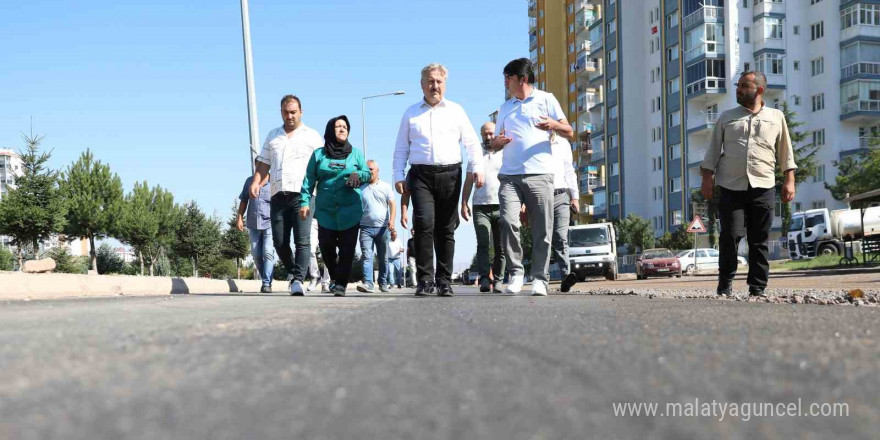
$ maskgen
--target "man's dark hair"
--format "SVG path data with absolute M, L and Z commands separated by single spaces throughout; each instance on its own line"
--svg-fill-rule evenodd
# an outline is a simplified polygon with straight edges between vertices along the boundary
M 762 72 L 749 70 L 742 73 L 740 77 L 744 77 L 748 75 L 754 75 L 754 81 L 756 86 L 763 88 L 766 90 L 767 82 L 766 76 Z
M 290 101 L 296 101 L 300 110 L 302 110 L 302 107 L 300 99 L 297 96 L 288 94 L 283 97 L 281 101 L 281 106 L 282 110 Z
M 518 76 L 522 78 L 526 78 L 528 84 L 534 84 L 535 78 L 534 68 L 531 62 L 528 58 L 519 58 L 510 62 L 504 67 L 503 74 L 506 76 Z

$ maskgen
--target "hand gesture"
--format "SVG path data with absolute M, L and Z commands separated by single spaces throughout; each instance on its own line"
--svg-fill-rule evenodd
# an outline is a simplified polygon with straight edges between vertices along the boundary
M 557 122 L 545 116 L 541 116 L 539 122 L 535 126 L 541 130 L 548 131 L 555 130 Z
M 490 146 L 495 152 L 501 149 L 505 146 L 512 141 L 512 138 L 506 136 L 506 130 L 502 130 L 499 135 L 490 141 Z

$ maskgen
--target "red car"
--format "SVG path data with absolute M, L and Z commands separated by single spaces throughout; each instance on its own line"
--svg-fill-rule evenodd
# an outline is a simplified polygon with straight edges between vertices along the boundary
M 647 249 L 637 258 L 636 265 L 636 271 L 637 279 L 646 279 L 649 275 L 660 276 L 670 276 L 682 277 L 682 271 L 680 262 L 670 250 L 663 248 Z

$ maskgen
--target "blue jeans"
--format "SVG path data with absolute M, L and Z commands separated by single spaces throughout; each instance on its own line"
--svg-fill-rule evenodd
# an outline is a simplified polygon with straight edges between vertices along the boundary
M 389 235 L 387 226 L 375 227 L 361 226 L 360 235 L 360 244 L 363 257 L 363 261 L 364 283 L 373 286 L 373 248 L 375 243 L 376 250 L 375 254 L 379 265 L 379 285 L 383 285 L 388 284 L 388 273 L 387 254 Z
M 256 229 L 248 229 L 250 241 L 251 253 L 253 257 L 256 270 L 260 273 L 263 286 L 271 286 L 272 282 L 272 278 L 275 262 L 275 255 L 272 238 L 272 233 L 271 229 L 260 230 Z
M 402 266 L 402 257 L 399 257 L 395 259 L 389 259 L 388 262 L 390 274 L 389 277 L 389 284 L 395 284 L 401 287 L 405 285 L 404 274 Z

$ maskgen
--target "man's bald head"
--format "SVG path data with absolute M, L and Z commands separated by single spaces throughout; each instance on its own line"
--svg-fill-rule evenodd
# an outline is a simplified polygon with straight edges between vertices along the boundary
M 495 127 L 495 123 L 491 122 L 487 122 L 482 125 L 480 130 L 484 146 L 487 146 L 490 141 L 494 138 Z

